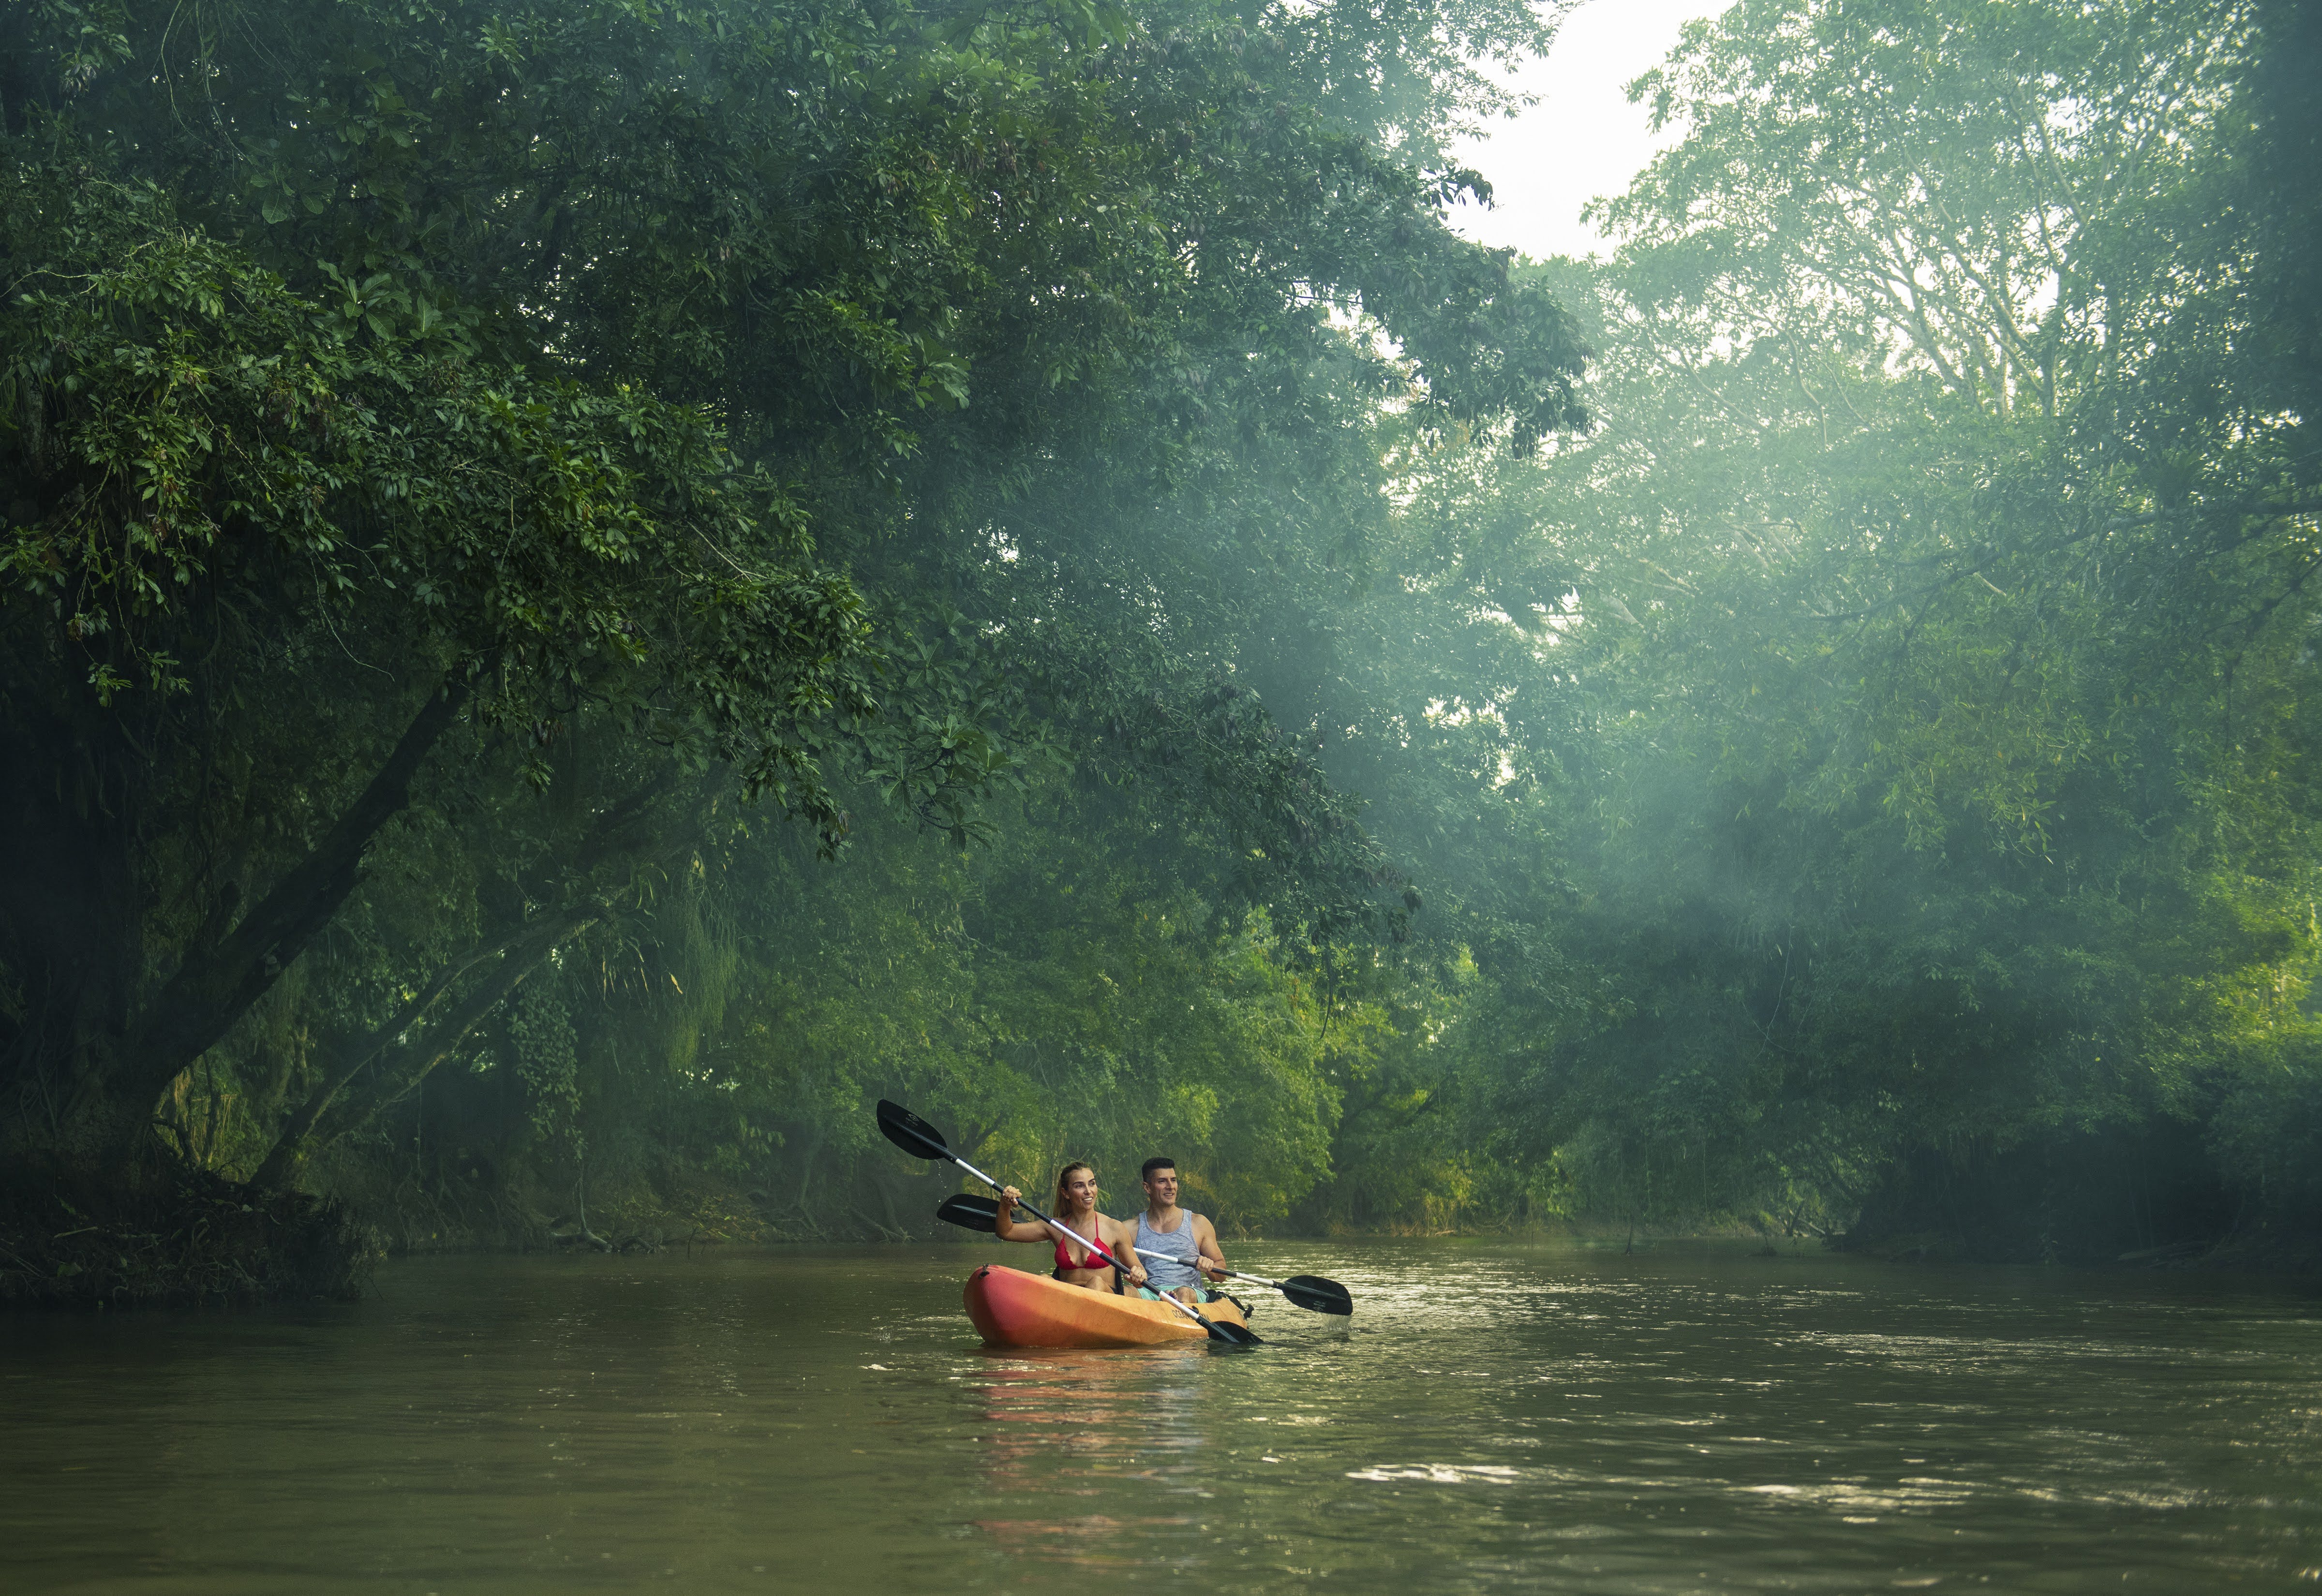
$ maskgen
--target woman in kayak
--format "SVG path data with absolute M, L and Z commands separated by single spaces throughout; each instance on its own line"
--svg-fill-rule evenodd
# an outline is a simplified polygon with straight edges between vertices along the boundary
M 1004 1241 L 1054 1244 L 1054 1278 L 1066 1283 L 1109 1293 L 1120 1290 L 1113 1268 L 1094 1257 L 1086 1244 L 1092 1238 L 1125 1264 L 1132 1285 L 1143 1285 L 1147 1272 L 1133 1253 L 1134 1233 L 1129 1227 L 1096 1212 L 1098 1185 L 1092 1167 L 1075 1161 L 1060 1171 L 1054 1199 L 1055 1224 L 1038 1221 L 1019 1223 L 1013 1219 L 1014 1204 L 1021 1198 L 1018 1188 L 1006 1187 L 993 1230 Z

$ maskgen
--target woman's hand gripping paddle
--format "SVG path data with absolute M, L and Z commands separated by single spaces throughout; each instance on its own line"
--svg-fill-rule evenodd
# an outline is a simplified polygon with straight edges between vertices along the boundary
M 1274 1288 L 1294 1306 L 1321 1313 L 1349 1317 L 1354 1309 L 1350 1294 L 1343 1285 L 1324 1277 L 1303 1275 L 1278 1281 L 1233 1271 L 1212 1269 L 1210 1273 Z M 946 1200 L 936 1212 L 937 1219 L 965 1228 L 991 1232 L 996 1227 L 997 1200 L 961 1193 Z M 1169 1256 L 1145 1249 L 1133 1249 L 1144 1257 L 1161 1258 Z
M 876 1107 L 879 1127 L 891 1142 L 908 1154 L 923 1160 L 946 1160 L 1000 1192 L 1006 1187 L 951 1152 L 940 1132 L 900 1106 L 882 1099 Z M 1263 1345 L 1259 1337 L 1245 1327 L 1230 1322 L 1208 1319 L 1196 1309 L 1174 1297 L 1162 1298 L 1203 1327 L 1211 1341 L 1239 1346 Z M 1124 1267 L 1101 1243 L 1083 1240 L 1079 1241 L 1083 1249 L 1115 1268 Z M 1019 1200 L 1020 1205 L 1044 1223 L 1056 1223 L 1037 1207 Z

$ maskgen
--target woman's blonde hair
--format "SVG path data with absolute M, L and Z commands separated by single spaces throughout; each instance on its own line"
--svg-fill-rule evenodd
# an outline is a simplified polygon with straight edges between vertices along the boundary
M 1065 1182 L 1075 1171 L 1085 1171 L 1093 1175 L 1094 1172 L 1092 1166 L 1083 1162 L 1074 1161 L 1067 1163 L 1061 1169 L 1057 1177 L 1055 1189 L 1056 1206 L 1061 1210 L 1069 1206 L 1065 1198 Z

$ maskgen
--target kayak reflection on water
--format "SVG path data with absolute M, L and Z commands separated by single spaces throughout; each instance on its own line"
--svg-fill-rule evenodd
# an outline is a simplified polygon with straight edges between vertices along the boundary
M 1059 1351 L 996 1362 L 977 1381 L 984 1398 L 978 1409 L 986 1498 L 1007 1508 L 974 1522 L 1010 1554 L 1111 1572 L 1120 1568 L 1124 1541 L 1173 1540 L 1197 1525 L 1193 1490 L 1203 1477 L 1208 1439 L 1197 1419 L 1199 1359 L 1186 1363 L 1175 1377 L 1160 1373 L 1169 1360 L 1123 1360 L 1115 1353 Z

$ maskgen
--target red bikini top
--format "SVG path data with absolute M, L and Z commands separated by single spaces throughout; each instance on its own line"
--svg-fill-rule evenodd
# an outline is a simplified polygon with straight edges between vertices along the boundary
M 1057 1221 L 1051 1228 L 1060 1233 L 1056 1244 L 1055 1260 L 1056 1270 L 1078 1272 L 1106 1269 L 1113 1266 L 1109 1262 L 1075 1250 L 1063 1236 L 1069 1236 L 1077 1237 L 1077 1234 Z M 1080 1244 L 1084 1249 L 1089 1244 L 1084 1238 Z M 1097 1245 L 1102 1245 L 1100 1229 Z

